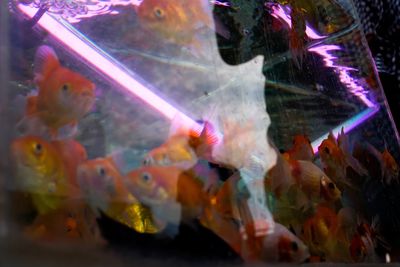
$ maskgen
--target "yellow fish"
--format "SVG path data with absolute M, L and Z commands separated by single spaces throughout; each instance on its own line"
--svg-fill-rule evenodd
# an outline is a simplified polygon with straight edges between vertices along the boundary
M 70 159 L 62 157 L 63 152 L 60 151 L 58 146 L 41 138 L 33 136 L 26 136 L 13 141 L 11 147 L 12 157 L 15 165 L 16 177 L 16 183 L 17 191 L 23 191 L 31 195 L 35 207 L 40 214 L 43 214 L 56 209 L 61 206 L 64 200 L 71 197 L 76 197 L 80 191 L 74 186 L 77 178 L 73 175 L 76 171 L 76 166 L 71 160 L 78 159 L 79 155 L 71 155 Z M 71 144 L 80 147 L 77 142 L 71 141 Z M 69 149 L 73 149 L 74 146 L 68 146 Z M 82 159 L 86 159 L 84 154 Z
M 110 217 L 124 224 L 140 233 L 156 233 L 162 230 L 165 225 L 156 222 L 152 217 L 151 211 L 146 207 L 142 205 L 132 196 L 123 183 L 123 178 L 111 158 L 97 158 L 80 164 L 78 168 L 78 181 L 81 189 L 92 207 L 96 210 L 100 210 Z
M 203 184 L 195 175 L 192 171 L 184 171 L 178 167 L 170 166 L 163 167 L 161 166 L 145 166 L 129 172 L 126 176 L 125 180 L 128 190 L 143 204 L 150 207 L 155 219 L 171 223 L 177 225 L 181 222 L 189 222 L 194 219 L 199 218 L 202 212 L 205 202 L 208 198 L 203 190 Z

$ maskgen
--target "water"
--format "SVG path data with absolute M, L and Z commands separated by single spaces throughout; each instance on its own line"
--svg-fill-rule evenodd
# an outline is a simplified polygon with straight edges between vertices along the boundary
M 106 245 L 90 234 L 84 234 L 85 226 L 76 226 L 81 232 L 72 242 L 89 239 L 89 244 L 95 247 L 94 253 L 103 253 L 107 247 L 107 256 L 117 261 L 149 259 L 216 264 L 238 264 L 249 261 L 275 258 L 282 262 L 280 250 L 257 250 L 251 241 L 243 241 L 242 227 L 255 228 L 250 230 L 268 237 L 274 232 L 274 223 L 287 223 L 274 219 L 285 217 L 271 203 L 285 202 L 273 192 L 266 192 L 263 183 L 268 171 L 275 165 L 278 152 L 292 149 L 294 135 L 308 135 L 314 152 L 331 131 L 336 136 L 343 128 L 352 143 L 370 144 L 381 153 L 386 147 L 398 162 L 400 155 L 398 134 L 392 119 L 354 8 L 350 1 L 289 1 L 291 5 L 274 1 L 255 1 L 233 0 L 215 3 L 213 12 L 217 29 L 229 32 L 229 39 L 214 33 L 210 10 L 183 8 L 189 19 L 182 21 L 154 9 L 147 10 L 150 16 L 158 16 L 163 22 L 148 21 L 138 16 L 140 1 L 26 1 L 3 3 L 2 10 L 9 10 L 10 23 L 17 29 L 9 28 L 10 45 L 8 49 L 11 62 L 2 64 L 1 75 L 11 75 L 5 79 L 2 118 L 8 129 L 2 136 L 1 143 L 5 163 L 11 140 L 31 134 L 18 132 L 14 127 L 23 114 L 25 108 L 17 103 L 38 86 L 33 80 L 32 66 L 37 48 L 42 44 L 51 45 L 63 65 L 90 79 L 96 86 L 95 104 L 79 121 L 76 133 L 65 132 L 85 147 L 88 160 L 112 155 L 122 176 L 134 169 L 141 168 L 146 155 L 155 148 L 163 145 L 174 130 L 184 125 L 202 129 L 195 121 L 209 121 L 214 127 L 214 134 L 219 140 L 212 154 L 201 154 L 196 150 L 196 162 L 209 161 L 218 166 L 217 191 L 240 173 L 239 180 L 231 190 L 232 220 L 216 219 L 218 212 L 206 220 L 203 206 L 201 215 L 176 225 L 170 222 L 159 234 L 141 234 L 119 222 L 114 212 L 103 207 L 116 195 L 122 197 L 113 184 L 107 184 L 111 193 L 106 200 L 90 202 L 83 219 L 68 207 L 44 218 L 44 231 L 54 239 L 51 244 L 61 244 L 76 231 L 67 228 L 72 234 L 60 232 L 69 221 L 92 223 L 88 210 L 101 210 L 92 228 L 98 228 Z M 315 213 L 322 197 L 312 201 L 311 207 L 297 217 L 307 217 L 298 225 L 284 225 L 297 234 L 296 245 L 306 243 L 311 254 L 329 262 L 383 262 L 388 252 L 393 262 L 399 260 L 400 219 L 388 215 L 398 213 L 397 202 L 399 189 L 396 180 L 387 185 L 378 177 L 364 176 L 360 177 L 347 173 L 362 190 L 357 196 L 362 205 L 355 204 L 357 215 L 371 225 L 373 218 L 379 218 L 378 234 L 383 236 L 391 250 L 380 244 L 357 259 L 348 251 L 330 250 L 321 245 L 316 251 L 300 230 Z M 2 188 L 6 188 L 8 198 L 0 201 L 7 219 L 0 218 L 0 233 L 8 232 L 4 240 L 29 240 L 22 230 L 33 224 L 37 226 L 32 238 L 41 245 L 49 243 L 40 239 L 43 227 L 31 218 L 41 218 L 34 212 L 37 208 L 28 198 L 38 194 L 29 188 L 19 188 L 16 179 L 4 179 L 15 175 L 14 169 L 3 163 L 0 175 Z M 296 3 L 306 11 L 302 16 L 307 21 L 304 33 L 303 49 L 298 53 L 290 48 L 291 24 L 299 21 L 289 18 Z M 170 202 L 154 203 L 139 195 L 131 194 L 143 204 L 149 207 L 157 221 L 159 205 L 169 216 Z M 24 22 L 22 15 L 33 17 L 39 6 L 47 7 L 45 14 L 34 27 Z M 348 205 L 344 199 L 329 207 L 337 214 L 341 208 Z M 85 206 L 92 196 L 81 188 L 80 200 Z M 213 185 L 211 174 L 199 175 L 204 183 Z M 295 257 L 293 250 L 286 260 L 299 263 L 306 259 Z M 205 247 L 214 244 L 210 249 L 199 251 L 191 247 L 193 242 Z M 358 232 L 353 232 L 351 238 L 342 247 L 353 245 Z M 370 161 L 364 168 L 370 173 L 377 171 Z M 182 189 L 181 196 L 194 194 L 188 186 Z M 163 155 L 163 164 L 173 164 L 173 158 Z M 325 162 L 316 155 L 315 164 L 322 168 Z M 132 191 L 127 178 L 122 178 L 125 187 Z M 166 169 L 160 174 L 172 180 Z M 178 205 L 186 205 L 177 196 Z M 242 243 L 237 249 L 236 236 Z M 107 191 L 94 197 L 105 197 Z M 236 229 L 232 235 L 225 229 Z M 78 158 L 72 150 L 71 158 Z M 185 216 L 178 213 L 179 220 Z M 360 222 L 352 221 L 353 226 Z

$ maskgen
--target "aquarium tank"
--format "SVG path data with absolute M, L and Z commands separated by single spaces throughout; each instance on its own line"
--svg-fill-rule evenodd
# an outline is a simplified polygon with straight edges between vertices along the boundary
M 400 261 L 400 224 L 399 137 L 355 8 L 351 0 L 231 0 L 221 1 L 199 0 L 9 0 L 0 2 L 0 259 L 5 266 L 65 266 L 193 265 L 299 264 L 316 263 L 384 263 Z

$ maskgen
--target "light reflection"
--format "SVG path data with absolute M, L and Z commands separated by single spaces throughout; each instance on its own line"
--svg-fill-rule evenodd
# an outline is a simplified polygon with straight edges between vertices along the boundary
M 368 99 L 366 95 L 369 92 L 362 87 L 363 86 L 358 85 L 354 78 L 349 74 L 349 71 L 357 71 L 357 69 L 345 66 L 335 65 L 334 60 L 338 58 L 329 52 L 334 51 L 341 50 L 340 46 L 334 45 L 320 45 L 307 49 L 311 52 L 317 53 L 317 54 L 321 55 L 324 61 L 326 66 L 333 68 L 337 71 L 339 76 L 339 80 L 349 89 L 352 94 L 356 96 L 369 108 L 373 107 L 376 105 Z
M 59 15 L 70 23 L 75 23 L 79 22 L 83 19 L 105 14 L 115 15 L 120 13 L 113 8 L 120 6 L 130 6 L 128 5 L 136 6 L 140 4 L 143 0 L 33 0 L 29 6 L 33 8 L 39 8 L 43 6 L 49 6 L 48 12 L 54 14 Z
M 370 118 L 379 111 L 379 106 L 368 99 L 367 96 L 368 91 L 356 82 L 354 78 L 350 75 L 349 71 L 357 71 L 357 69 L 351 67 L 338 65 L 334 62 L 338 57 L 334 56 L 332 52 L 343 49 L 337 45 L 320 45 L 308 48 L 308 51 L 316 53 L 321 56 L 324 62 L 325 66 L 335 69 L 337 71 L 340 82 L 346 86 L 352 94 L 359 98 L 368 108 L 338 126 L 331 131 L 336 138 L 343 128 L 344 132 L 347 133 Z M 291 29 L 290 7 L 283 8 L 280 4 L 275 4 L 268 7 L 270 8 L 272 17 L 283 20 Z M 310 39 L 321 39 L 325 37 L 320 35 L 307 24 L 306 33 Z M 318 153 L 318 148 L 322 141 L 328 137 L 329 133 L 326 133 L 312 142 L 312 146 L 315 153 Z
M 289 7 L 285 7 L 285 10 L 281 5 L 277 4 L 274 4 L 269 6 L 270 12 L 271 10 L 271 15 L 277 19 L 281 19 L 282 20 L 291 28 L 291 20 L 290 13 L 291 11 Z M 326 36 L 318 34 L 313 28 L 306 23 L 306 35 L 311 39 L 316 40 L 325 38 Z

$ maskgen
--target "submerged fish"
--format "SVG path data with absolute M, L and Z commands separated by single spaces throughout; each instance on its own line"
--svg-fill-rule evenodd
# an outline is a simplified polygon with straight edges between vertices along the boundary
M 97 225 L 96 218 L 94 214 L 84 202 L 79 200 L 77 201 L 72 201 L 67 204 L 62 206 L 56 210 L 43 214 L 39 215 L 34 219 L 33 223 L 24 229 L 24 233 L 29 237 L 35 240 L 50 242 L 58 241 L 67 242 L 73 242 L 75 241 L 101 245 L 105 243 L 101 236 L 100 230 Z
M 66 141 L 69 145 L 62 145 L 59 141 L 49 142 L 34 136 L 25 136 L 12 141 L 11 150 L 16 172 L 16 190 L 26 192 L 30 195 L 37 211 L 41 214 L 54 210 L 61 206 L 66 199 L 79 197 L 79 191 L 76 186 L 76 170 L 77 164 L 86 159 L 86 154 L 83 147 L 78 143 L 72 140 Z
M 305 135 L 295 135 L 293 139 L 293 144 L 292 148 L 284 153 L 284 157 L 294 160 L 298 160 L 313 161 L 314 159 L 314 153 L 309 138 Z
M 96 211 L 100 210 L 113 219 L 131 228 L 140 233 L 158 233 L 165 225 L 158 224 L 153 220 L 151 212 L 148 208 L 140 204 L 129 192 L 124 185 L 122 176 L 115 165 L 112 158 L 96 158 L 98 159 L 89 160 L 80 164 L 78 168 L 78 180 L 80 187 L 87 199 L 91 207 Z
M 315 215 L 306 221 L 303 227 L 302 234 L 302 238 L 309 247 L 313 254 L 318 256 L 325 257 L 327 260 L 332 261 L 349 262 L 350 260 L 349 242 L 343 242 L 339 237 L 343 229 L 339 225 L 339 220 L 335 211 L 329 208 L 320 205 L 317 209 Z
M 211 149 L 216 140 L 211 126 L 208 122 L 204 122 L 204 126 L 200 134 L 193 130 L 176 124 L 178 119 L 174 119 L 172 123 L 168 139 L 160 146 L 151 150 L 145 157 L 143 161 L 143 166 L 175 166 L 186 170 L 195 166 L 200 158 L 207 160 L 211 158 Z
M 267 190 L 274 193 L 278 200 L 288 201 L 292 205 L 300 209 L 306 210 L 310 208 L 315 204 L 322 202 L 333 203 L 341 198 L 341 192 L 330 178 L 317 166 L 310 161 L 294 160 L 287 160 L 282 157 L 269 173 L 266 180 L 266 186 Z
M 66 68 L 61 65 L 56 54 L 52 48 L 48 46 L 42 46 L 36 51 L 34 66 L 35 82 L 38 87 L 38 94 L 34 95 L 28 96 L 26 106 L 26 115 L 19 124 L 22 125 L 30 130 L 35 131 L 39 127 L 43 125 L 48 128 L 52 137 L 56 137 L 60 128 L 67 125 L 76 125 L 77 121 L 85 115 L 89 111 L 93 104 L 95 99 L 95 85 L 90 81 L 78 73 Z
M 144 0 L 137 9 L 138 18 L 142 25 L 161 37 L 170 42 L 181 45 L 195 44 L 195 38 L 200 28 L 207 27 L 213 29 L 214 25 L 212 14 L 209 2 L 205 0 Z M 229 33 L 224 28 L 216 26 L 216 31 L 227 38 L 229 37 Z
M 143 204 L 147 206 L 151 209 L 155 219 L 177 225 L 181 222 L 188 222 L 199 217 L 203 209 L 204 204 L 207 200 L 207 196 L 203 190 L 203 185 L 201 181 L 195 177 L 194 173 L 190 171 L 185 171 L 177 167 L 171 166 L 146 166 L 134 170 L 128 173 L 125 177 L 125 182 L 129 191 Z
M 45 241 L 58 240 L 75 240 L 77 239 L 92 242 L 102 242 L 98 228 L 96 223 L 94 214 L 89 211 L 87 205 L 83 201 L 81 197 L 81 192 L 77 186 L 76 175 L 77 166 L 81 163 L 86 160 L 86 152 L 82 145 L 73 140 L 54 141 L 50 142 L 46 141 L 39 137 L 31 136 L 26 136 L 14 140 L 11 145 L 11 150 L 15 171 L 15 191 L 22 192 L 29 197 L 25 205 L 32 205 L 37 214 L 32 224 L 24 230 L 28 236 Z

